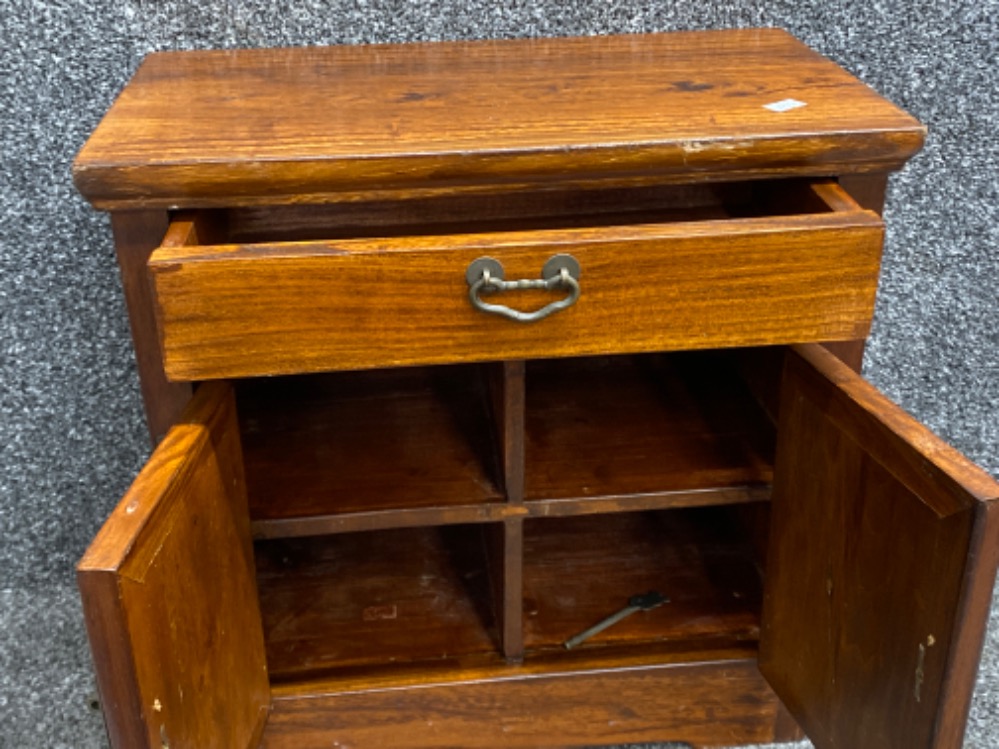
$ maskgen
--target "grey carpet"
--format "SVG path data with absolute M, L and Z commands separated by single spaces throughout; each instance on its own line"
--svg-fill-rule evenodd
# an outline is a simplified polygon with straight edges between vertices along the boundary
M 865 371 L 878 386 L 993 473 L 999 475 L 999 242 L 997 49 L 999 45 L 999 4 L 994 0 L 813 0 L 768 2 L 517 1 L 325 2 L 270 3 L 263 0 L 156 1 L 5 0 L 0 18 L 0 91 L 3 95 L 0 173 L 0 607 L 0 747 L 102 747 L 100 718 L 90 705 L 93 691 L 71 567 L 147 455 L 134 367 L 106 219 L 92 212 L 75 193 L 70 181 L 70 160 L 145 52 L 158 49 L 580 34 L 761 25 L 783 26 L 836 60 L 930 125 L 928 147 L 893 184 L 882 291 Z M 974 704 L 967 746 L 984 749 L 999 744 L 999 636 L 993 626 Z

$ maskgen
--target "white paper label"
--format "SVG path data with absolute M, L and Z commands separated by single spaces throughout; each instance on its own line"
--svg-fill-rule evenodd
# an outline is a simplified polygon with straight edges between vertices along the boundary
M 779 101 L 764 105 L 765 108 L 773 112 L 781 113 L 806 106 L 806 103 L 792 98 L 788 98 Z

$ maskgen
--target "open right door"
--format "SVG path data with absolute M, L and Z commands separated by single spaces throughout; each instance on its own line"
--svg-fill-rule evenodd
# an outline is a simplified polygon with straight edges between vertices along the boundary
M 928 431 L 820 346 L 800 346 L 789 351 L 783 374 L 770 541 L 760 649 L 760 669 L 818 749 L 959 749 L 962 741 L 988 615 L 999 552 L 999 484 Z

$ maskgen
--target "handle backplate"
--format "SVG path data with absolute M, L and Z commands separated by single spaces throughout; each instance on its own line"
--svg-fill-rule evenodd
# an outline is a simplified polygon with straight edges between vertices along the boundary
M 544 264 L 540 279 L 523 279 L 511 281 L 504 280 L 504 271 L 501 263 L 492 257 L 481 257 L 473 261 L 466 270 L 466 281 L 469 285 L 469 299 L 475 309 L 519 322 L 534 322 L 573 305 L 578 299 L 581 292 L 579 281 L 581 270 L 578 262 L 573 256 L 566 254 L 556 254 Z M 567 296 L 532 312 L 524 312 L 502 305 L 485 302 L 482 298 L 483 294 L 529 289 L 548 290 L 568 290 Z

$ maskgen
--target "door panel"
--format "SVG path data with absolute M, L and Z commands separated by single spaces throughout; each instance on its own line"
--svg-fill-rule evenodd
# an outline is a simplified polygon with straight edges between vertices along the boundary
M 244 749 L 256 743 L 270 702 L 234 400 L 229 385 L 218 383 L 200 388 L 180 421 L 168 434 L 97 536 L 78 567 L 78 579 L 110 740 L 116 749 L 143 747 Z
M 960 747 L 988 613 L 999 550 L 999 524 L 995 508 L 999 486 L 986 474 L 934 436 L 828 352 L 817 346 L 800 346 L 789 352 L 784 370 L 760 659 L 762 672 L 819 749 L 939 749 Z

